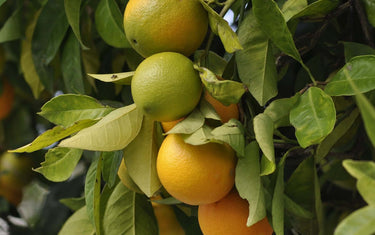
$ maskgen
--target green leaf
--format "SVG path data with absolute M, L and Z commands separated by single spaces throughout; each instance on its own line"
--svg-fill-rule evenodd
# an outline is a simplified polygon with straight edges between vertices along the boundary
M 275 170 L 276 169 L 276 165 L 275 163 L 270 161 L 264 154 L 262 154 L 261 161 L 261 171 L 260 175 L 263 176 L 272 174 Z
M 37 73 L 39 77 L 46 89 L 52 92 L 54 79 L 53 78 L 53 73 L 52 69 L 49 65 L 56 55 L 64 38 L 69 26 L 65 13 L 64 4 L 64 0 L 56 0 L 52 1 L 48 1 L 42 10 L 38 18 L 34 31 L 32 39 L 32 56 Z
M 223 104 L 226 105 L 234 104 L 238 103 L 240 99 L 246 90 L 245 86 L 241 83 L 230 80 L 219 80 L 214 73 L 206 68 L 200 67 L 196 68 L 199 72 L 202 82 L 207 90 L 212 96 Z
M 277 73 L 275 61 L 272 50 L 272 46 L 267 36 L 263 33 L 262 28 L 253 14 L 251 13 L 245 17 L 238 30 L 239 39 L 244 48 L 243 50 L 236 52 L 236 61 L 238 69 L 239 77 L 243 83 L 247 86 L 250 92 L 260 105 L 265 105 L 268 100 L 277 95 Z
M 57 147 L 58 148 L 53 148 L 48 151 L 45 156 L 45 161 L 41 163 L 41 167 L 34 170 L 40 173 L 46 178 L 51 181 L 56 182 L 61 182 L 67 180 L 71 175 L 82 155 L 82 150 L 78 149 L 61 148 Z
M 65 14 L 66 12 L 67 19 L 76 37 L 80 43 L 82 45 L 83 49 L 87 49 L 87 48 L 84 44 L 81 38 L 80 29 L 80 13 L 82 2 L 82 0 L 64 0 Z
M 8 0 L 0 0 L 0 6 L 1 6 Z
M 370 235 L 374 233 L 375 231 L 375 206 L 367 206 L 362 208 L 355 211 L 348 216 L 340 222 L 340 223 L 336 228 L 334 232 L 334 235 L 348 235 L 346 234 L 355 235 Z
M 276 181 L 272 199 L 272 226 L 276 234 L 281 235 L 285 234 L 284 233 L 284 207 L 285 209 L 284 200 L 284 172 L 285 160 L 289 152 L 287 152 L 282 158 L 278 164 L 277 170 L 276 173 Z
M 93 161 L 88 170 L 86 175 L 85 184 L 85 192 L 86 210 L 89 218 L 91 222 L 94 226 L 97 234 L 99 235 L 101 230 L 100 213 L 101 215 L 100 206 L 101 179 L 102 159 L 101 155 L 97 160 Z
M 375 163 L 371 161 L 362 161 L 348 160 L 344 160 L 343 163 L 344 168 L 348 171 L 350 175 L 351 175 L 357 179 L 357 188 L 359 192 L 366 202 L 370 205 L 375 205 Z
M 196 108 L 193 112 L 189 114 L 186 118 L 179 122 L 170 130 L 165 134 L 169 134 L 174 133 L 187 134 L 191 134 L 200 128 L 204 125 L 205 119 L 202 113 L 197 109 Z
M 342 42 L 343 46 L 344 44 L 345 61 L 348 62 L 354 57 L 362 55 L 375 55 L 375 49 L 374 49 L 371 47 L 364 44 L 357 43 L 353 42 Z
M 318 163 L 329 153 L 332 148 L 342 136 L 344 136 L 353 125 L 357 119 L 359 115 L 359 112 L 357 108 L 350 113 L 350 115 L 340 122 L 333 130 L 318 146 L 316 150 L 315 157 L 317 163 Z
M 57 125 L 68 126 L 72 124 L 77 121 L 87 119 L 95 119 L 100 118 L 106 115 L 114 110 L 113 108 L 106 106 L 102 105 L 99 101 L 89 96 L 84 95 L 68 94 L 64 94 L 53 98 L 42 106 L 41 110 L 38 114 L 45 118 L 51 122 Z
M 76 38 L 74 34 L 70 32 L 64 44 L 62 53 L 61 64 L 61 68 L 64 82 L 67 93 L 76 93 L 81 94 L 85 93 L 85 90 L 83 80 L 81 61 L 81 52 L 79 42 Z
M 25 38 L 22 42 L 21 49 L 21 55 L 20 64 L 22 72 L 26 82 L 27 82 L 31 89 L 35 98 L 39 98 L 40 93 L 44 90 L 44 87 L 36 71 L 32 56 L 32 45 L 31 43 L 34 30 L 39 14 L 38 12 L 34 17 L 34 18 L 31 22 L 27 27 L 25 34 Z
M 130 176 L 142 191 L 149 197 L 153 196 L 161 187 L 161 184 L 158 178 L 156 168 L 156 160 L 158 152 L 158 145 L 156 141 L 157 137 L 157 134 L 154 121 L 146 117 L 144 117 L 141 129 L 140 129 L 139 133 L 135 138 L 124 150 L 124 159 L 128 172 Z
M 255 137 L 262 151 L 267 158 L 270 162 L 275 163 L 275 155 L 273 141 L 273 134 L 274 128 L 272 119 L 264 113 L 260 113 L 254 118 L 253 122 Z
M 221 41 L 223 44 L 225 49 L 228 53 L 232 53 L 238 50 L 239 50 L 243 49 L 239 41 L 237 36 L 233 30 L 231 28 L 226 20 L 225 20 L 210 7 L 204 0 L 200 0 L 201 3 L 208 13 L 209 20 L 209 24 L 212 31 L 213 32 L 220 37 Z
M 204 117 L 204 118 L 216 120 L 220 121 L 221 119 L 220 117 L 213 106 L 205 99 L 201 99 L 199 109 L 201 113 Z
M 228 144 L 236 151 L 239 156 L 244 156 L 245 152 L 245 143 L 244 128 L 241 123 L 237 120 L 236 119 L 232 119 L 225 123 L 218 127 L 217 127 L 211 131 L 211 136 L 209 140 L 212 142 L 222 141 Z
M 281 10 L 284 16 L 285 21 L 287 22 L 295 15 L 305 8 L 308 4 L 307 0 L 289 0 L 285 2 L 282 7 Z
M 339 2 L 338 0 L 319 0 L 310 4 L 303 9 L 298 13 L 293 16 L 292 19 L 295 19 L 303 17 L 308 18 L 312 18 L 312 19 L 316 18 L 318 19 L 324 17 L 330 12 L 338 6 Z
M 76 198 L 64 198 L 59 200 L 59 202 L 63 204 L 73 211 L 76 211 L 80 209 L 85 206 L 85 198 L 83 195 L 82 197 Z
M 374 107 L 368 99 L 362 94 L 358 93 L 356 96 L 356 101 L 361 113 L 362 119 L 363 119 L 366 132 L 373 146 L 375 146 L 375 109 Z M 351 87 L 355 86 L 353 82 Z
M 58 235 L 69 235 L 73 234 L 88 235 L 93 235 L 95 234 L 95 230 L 90 221 L 88 217 L 86 207 L 82 207 L 82 208 L 75 212 L 72 216 L 68 218 L 59 232 Z
M 289 126 L 290 124 L 289 116 L 291 110 L 295 105 L 299 99 L 300 95 L 298 92 L 297 94 L 292 97 L 288 98 L 285 98 L 277 99 L 273 101 L 268 105 L 264 111 L 264 113 L 272 119 L 275 129 L 279 127 Z
M 246 145 L 244 157 L 238 157 L 238 162 L 236 167 L 235 182 L 236 187 L 241 197 L 249 201 L 249 216 L 247 222 L 247 226 L 251 226 L 262 219 L 266 216 L 266 211 L 264 194 L 260 176 L 259 152 L 259 148 L 256 142 L 254 141 Z
M 134 104 L 114 110 L 94 125 L 79 132 L 75 135 L 62 141 L 58 146 L 65 147 L 78 148 L 96 151 L 111 151 L 120 150 L 126 147 L 137 135 L 141 127 L 142 121 L 142 114 L 139 109 L 138 110 Z
M 295 134 L 300 145 L 305 148 L 311 145 L 320 143 L 333 129 L 335 124 L 336 118 L 336 114 L 334 104 L 331 97 L 326 94 L 320 89 L 315 87 L 311 87 L 300 97 L 299 101 L 295 107 L 291 110 L 290 115 L 290 123 L 294 126 L 296 130 Z
M 220 76 L 222 76 L 223 73 L 227 65 L 227 61 L 223 58 L 214 52 L 213 51 L 209 51 L 207 55 L 205 50 L 197 50 L 194 54 L 194 61 L 198 62 L 199 61 L 200 62 L 200 66 L 206 67 L 207 68 L 214 73 Z
M 354 95 L 356 94 L 356 91 L 351 84 L 352 82 L 358 90 L 358 93 L 363 93 L 375 89 L 375 55 L 365 55 L 361 56 L 354 57 L 341 69 L 334 75 L 325 88 L 325 92 L 331 96 Z
M 103 82 L 112 82 L 121 85 L 130 85 L 131 83 L 132 78 L 134 74 L 134 71 L 130 72 L 117 73 L 109 74 L 87 74 L 90 76 L 94 78 Z
M 284 205 L 286 210 L 290 213 L 296 216 L 307 219 L 311 220 L 314 216 L 311 212 L 302 207 L 296 203 L 294 201 L 284 194 Z
M 375 6 L 374 1 L 370 0 L 362 0 L 362 2 L 365 8 L 367 16 L 367 18 L 370 24 L 374 27 L 375 27 Z
M 102 175 L 104 180 L 107 184 L 109 188 L 111 188 L 116 185 L 115 184 L 117 179 L 117 174 L 123 155 L 123 151 L 119 150 L 120 151 L 102 152 L 103 163 L 102 166 Z
M 131 47 L 125 36 L 122 20 L 123 18 L 119 8 L 115 0 L 101 0 L 98 5 L 96 9 L 95 16 L 96 27 L 98 32 L 105 42 L 114 47 L 123 48 L 131 48 Z
M 158 234 L 158 229 L 155 218 L 153 215 L 151 203 L 149 202 L 148 198 L 143 195 L 133 192 L 126 188 L 123 184 L 119 183 L 109 198 L 105 211 L 103 219 L 104 234 L 109 235 L 116 235 L 120 234 L 129 235 L 143 235 Z
M 205 144 L 210 142 L 210 139 L 212 139 L 212 133 L 211 135 L 212 128 L 206 125 L 203 125 L 203 126 L 193 133 L 191 134 L 181 134 L 181 136 L 184 140 L 186 144 L 187 143 L 193 145 L 200 145 Z
M 2 28 L 0 30 L 0 43 L 2 43 L 19 39 L 23 36 L 22 25 L 22 14 L 21 8 L 16 9 L 13 13 L 4 24 Z
M 10 150 L 10 152 L 33 152 L 49 146 L 60 140 L 73 134 L 83 129 L 91 126 L 98 122 L 97 120 L 81 120 L 66 128 L 61 126 L 57 126 L 51 129 L 46 131 L 36 138 L 35 140 L 28 144 L 22 147 L 18 148 L 14 150 Z

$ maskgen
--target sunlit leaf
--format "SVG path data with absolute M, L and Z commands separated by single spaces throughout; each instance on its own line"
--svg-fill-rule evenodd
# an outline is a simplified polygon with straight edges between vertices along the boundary
M 92 162 L 87 172 L 85 182 L 85 192 L 86 210 L 89 218 L 91 222 L 94 226 L 96 231 L 101 231 L 101 227 L 100 214 L 103 212 L 100 212 L 101 188 L 101 179 L 102 159 L 101 155 L 99 158 Z
M 240 24 L 238 32 L 239 39 L 244 48 L 243 50 L 236 52 L 236 61 L 238 69 L 239 77 L 243 83 L 247 86 L 250 92 L 258 102 L 260 105 L 264 105 L 268 100 L 277 95 L 277 74 L 275 60 L 273 55 L 271 43 L 267 36 L 263 33 L 262 28 L 253 14 L 251 13 L 245 17 L 243 22 Z
M 46 131 L 43 133 L 30 143 L 24 146 L 10 151 L 13 152 L 33 152 L 49 146 L 60 140 L 69 136 L 83 129 L 91 126 L 98 122 L 98 120 L 93 120 L 89 119 L 87 120 L 81 120 L 66 128 L 61 126 L 57 126 L 51 129 Z
M 72 216 L 68 218 L 59 232 L 58 235 L 69 235 L 74 234 L 89 235 L 93 235 L 95 234 L 95 230 L 88 217 L 86 207 L 82 207 L 82 208 L 75 212 Z
M 366 55 L 354 57 L 341 69 L 333 76 L 325 88 L 326 93 L 332 96 L 355 95 L 356 93 L 355 89 L 352 87 L 351 82 L 355 85 L 358 90 L 358 93 L 363 93 L 375 89 L 375 55 Z
M 336 228 L 334 232 L 334 235 L 348 235 L 346 234 L 355 235 L 372 235 L 375 231 L 375 206 L 367 206 L 362 208 L 355 211 L 348 216 L 340 222 L 340 223 Z
M 82 197 L 76 198 L 64 198 L 59 200 L 59 202 L 66 206 L 73 211 L 76 211 L 80 209 L 85 206 L 85 198 L 83 195 Z
M 299 100 L 295 107 L 291 110 L 290 115 L 290 123 L 294 126 L 296 130 L 295 134 L 300 145 L 305 148 L 313 144 L 317 144 L 321 142 L 333 129 L 335 124 L 336 118 L 336 113 L 335 109 L 334 104 L 331 97 L 324 93 L 324 91 L 320 89 L 315 87 L 310 87 L 304 94 L 300 96 Z
M 120 48 L 129 48 L 131 47 L 125 36 L 123 25 L 123 18 L 119 8 L 116 1 L 110 0 L 101 0 L 98 5 L 96 9 L 95 16 L 96 27 L 98 32 L 105 42 L 112 46 Z
M 243 156 L 245 154 L 244 149 L 245 151 L 245 143 L 244 128 L 241 123 L 237 120 L 236 119 L 232 119 L 225 123 L 218 127 L 217 127 L 211 131 L 211 135 L 210 141 L 214 142 L 218 140 L 224 142 L 228 144 L 236 151 L 239 156 Z
M 273 143 L 273 132 L 274 128 L 272 119 L 268 116 L 266 114 L 260 113 L 262 114 L 258 114 L 254 119 L 253 122 L 255 137 L 262 151 L 269 161 L 274 163 L 275 161 L 275 155 Z
M 375 109 L 371 102 L 362 94 L 358 93 L 356 96 L 356 101 L 361 113 L 362 119 L 363 119 L 366 132 L 373 146 L 375 146 Z
M 134 104 L 116 109 L 103 118 L 96 124 L 79 132 L 75 135 L 62 141 L 59 145 L 63 147 L 79 148 L 88 150 L 101 151 L 111 151 L 120 150 L 126 147 L 137 135 L 140 129 L 142 121 L 142 113 L 138 110 Z
M 155 219 L 152 212 L 152 208 L 151 204 L 146 196 L 136 193 L 128 189 L 120 182 L 110 196 L 104 213 L 103 222 L 104 234 L 113 235 L 123 234 L 126 235 L 143 235 L 158 234 L 158 230 Z
M 40 173 L 49 180 L 55 182 L 59 182 L 67 180 L 71 175 L 82 155 L 82 150 L 78 149 L 60 148 L 57 147 L 49 150 L 45 156 L 45 161 L 41 163 L 41 167 L 34 170 Z
M 290 125 L 289 116 L 291 109 L 295 106 L 300 96 L 300 94 L 298 93 L 292 97 L 288 98 L 285 98 L 277 99 L 271 102 L 266 108 L 264 112 L 264 113 L 272 119 L 274 127 L 276 128 L 280 127 L 289 126 Z
M 292 17 L 298 13 L 308 5 L 308 4 L 307 0 L 289 0 L 285 2 L 282 7 L 281 10 L 284 16 L 286 22 L 288 22 Z
M 122 85 L 129 85 L 131 84 L 131 80 L 134 74 L 134 72 L 125 72 L 123 73 L 105 74 L 87 74 L 90 76 L 98 80 L 105 82 L 111 82 Z
M 184 119 L 178 123 L 170 130 L 165 134 L 178 133 L 187 134 L 191 134 L 200 128 L 204 125 L 205 119 L 201 112 L 198 110 L 196 109 Z
M 155 126 L 155 122 L 146 117 L 145 117 L 143 121 L 142 126 L 138 134 L 135 138 L 124 150 L 124 156 L 125 164 L 127 168 L 129 175 L 143 192 L 149 197 L 153 196 L 157 190 L 161 189 L 161 184 L 158 178 L 156 170 L 156 159 L 158 152 L 158 145 L 156 141 L 157 137 L 156 136 L 157 134 Z
M 42 116 L 51 122 L 57 125 L 69 126 L 70 125 L 77 121 L 85 119 L 95 119 L 100 118 L 106 115 L 114 110 L 114 108 L 102 105 L 98 100 L 89 96 L 83 95 L 69 94 L 65 94 L 53 98 L 43 105 L 40 112 L 38 114 Z
M 245 153 L 243 157 L 239 157 L 236 169 L 235 181 L 236 187 L 241 197 L 249 201 L 249 214 L 247 222 L 247 226 L 250 226 L 264 218 L 266 215 L 266 211 L 264 194 L 260 176 L 259 152 L 259 148 L 256 142 L 254 141 L 247 145 L 245 149 Z
M 206 51 L 202 50 L 197 50 L 194 54 L 194 61 L 199 61 L 201 62 L 200 66 L 205 67 L 212 71 L 214 73 L 220 76 L 222 75 L 227 65 L 227 61 L 223 58 L 214 52 L 213 51 L 209 51 L 207 55 L 205 56 Z
M 338 6 L 339 2 L 338 0 L 318 0 L 314 2 L 313 2 L 307 6 L 299 12 L 292 17 L 292 19 L 301 18 L 301 17 L 312 18 L 321 18 L 326 16 L 329 12 L 333 10 Z
M 367 17 L 368 20 L 370 24 L 374 27 L 375 27 L 375 5 L 373 1 L 371 0 L 362 0 L 361 2 L 363 3 L 366 11 Z
M 225 49 L 228 53 L 232 53 L 238 50 L 241 50 L 242 48 L 237 36 L 233 30 L 231 28 L 226 20 L 225 20 L 210 7 L 204 0 L 200 0 L 201 3 L 208 13 L 209 19 L 209 24 L 211 29 L 214 33 L 220 37 L 221 41 L 223 44 Z

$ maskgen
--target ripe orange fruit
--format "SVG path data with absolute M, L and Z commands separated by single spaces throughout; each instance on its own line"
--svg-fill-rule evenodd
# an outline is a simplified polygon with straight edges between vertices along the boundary
M 124 25 L 126 37 L 134 49 L 140 54 L 145 57 L 149 56 L 156 53 L 168 51 L 177 52 L 189 56 L 200 46 L 204 39 L 208 28 L 208 15 L 206 11 L 198 0 L 130 0 L 127 5 L 124 14 Z
M 159 235 L 184 235 L 185 233 L 179 222 L 176 217 L 175 213 L 172 206 L 168 205 L 161 204 L 154 202 L 152 202 L 153 209 L 155 216 L 157 220 L 159 231 Z M 158 197 L 154 197 L 153 200 L 158 200 L 162 199 L 159 195 Z
M 7 117 L 9 114 L 11 110 L 14 100 L 14 88 L 6 81 L 4 81 L 3 84 L 2 90 L 0 94 L 0 120 L 1 120 Z
M 236 160 L 235 153 L 228 144 L 210 143 L 195 146 L 185 143 L 181 136 L 177 134 L 169 134 L 164 140 L 159 150 L 157 161 L 157 170 L 160 181 L 166 190 L 174 197 L 182 202 L 192 205 L 197 205 L 215 202 L 222 198 L 232 189 L 234 182 Z
M 194 69 L 193 64 L 189 59 L 181 54 L 173 52 L 163 52 L 151 56 L 145 59 L 137 68 L 131 82 L 131 91 L 135 104 L 147 115 L 151 118 L 157 121 L 171 121 L 176 120 L 190 113 L 196 106 L 200 99 L 202 88 L 201 81 L 198 72 Z
M 219 101 L 217 100 L 213 97 L 206 91 L 204 93 L 204 97 L 213 107 L 221 119 L 222 123 L 226 123 L 227 122 L 231 119 L 239 119 L 239 111 L 237 105 L 238 104 L 232 104 L 228 106 L 226 106 Z
M 21 201 L 22 195 L 22 188 L 26 185 L 32 180 L 33 174 L 32 168 L 33 162 L 30 157 L 23 156 L 19 156 L 15 154 L 11 153 L 4 153 L 0 158 L 0 195 L 4 197 L 9 201 L 15 205 L 16 205 Z
M 249 213 L 249 205 L 247 200 L 241 198 L 236 190 L 232 190 L 228 195 L 219 201 L 211 204 L 200 205 L 198 209 L 198 220 L 202 231 L 204 235 L 272 235 L 273 230 L 268 221 L 267 217 L 249 227 L 246 226 L 247 220 Z

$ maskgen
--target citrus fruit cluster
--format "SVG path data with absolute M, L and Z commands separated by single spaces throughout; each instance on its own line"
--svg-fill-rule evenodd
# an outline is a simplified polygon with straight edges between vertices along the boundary
M 202 97 L 212 105 L 224 124 L 232 118 L 239 119 L 239 112 L 236 104 L 225 106 L 213 97 L 206 91 L 202 92 L 203 88 L 198 72 L 194 69 L 193 62 L 187 57 L 197 50 L 205 37 L 208 25 L 208 17 L 206 11 L 198 0 L 129 0 L 124 13 L 124 26 L 127 39 L 136 51 L 146 58 L 139 64 L 132 79 L 131 86 L 132 96 L 137 107 L 153 120 L 161 122 L 164 132 L 168 132 L 175 125 L 186 117 L 197 105 Z M 167 134 L 162 143 L 158 153 L 156 166 L 159 179 L 166 191 L 173 197 L 186 204 L 199 206 L 199 220 L 201 228 L 205 235 L 230 234 L 259 234 L 270 235 L 272 231 L 266 218 L 259 223 L 258 227 L 247 227 L 246 223 L 249 207 L 246 200 L 240 198 L 238 194 L 234 193 L 235 169 L 237 160 L 235 151 L 228 144 L 216 143 L 208 143 L 200 145 L 193 145 L 186 143 L 180 134 Z M 214 215 L 224 216 L 227 209 L 232 211 L 227 215 L 231 218 L 220 221 Z M 270 233 L 257 228 L 268 225 Z M 123 175 L 124 165 L 119 169 L 119 176 Z M 154 202 L 154 210 L 157 217 L 158 213 Z M 158 217 L 159 228 L 163 226 Z M 127 185 L 126 179 L 122 179 L 123 183 Z M 163 211 L 171 210 L 164 207 Z M 216 226 L 211 225 L 216 222 Z M 220 224 L 225 224 L 223 228 Z

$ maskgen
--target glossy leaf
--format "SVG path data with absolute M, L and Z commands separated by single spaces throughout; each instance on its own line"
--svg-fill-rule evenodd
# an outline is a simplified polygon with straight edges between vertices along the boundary
M 134 104 L 116 109 L 102 119 L 94 125 L 79 132 L 75 135 L 62 141 L 58 146 L 63 147 L 80 148 L 82 149 L 98 151 L 111 151 L 120 150 L 126 147 L 137 135 L 140 129 L 142 121 L 142 113 L 138 110 Z
M 375 55 L 365 55 L 361 56 L 354 57 L 341 69 L 333 76 L 325 88 L 325 92 L 330 95 L 333 96 L 352 95 L 356 94 L 356 90 L 352 87 L 351 82 L 355 85 L 358 90 L 358 93 L 363 93 L 375 89 Z
M 32 41 L 32 56 L 37 73 L 40 79 L 47 90 L 52 91 L 53 82 L 53 73 L 52 69 L 49 65 L 56 55 L 64 38 L 69 26 L 65 13 L 64 4 L 64 0 L 55 0 L 53 1 L 48 1 L 42 10 L 38 18 L 34 31 Z
M 123 25 L 123 18 L 119 8 L 115 0 L 101 0 L 98 5 L 96 9 L 95 16 L 96 27 L 98 32 L 105 42 L 112 46 L 120 48 L 129 48 L 131 47 L 125 36 Z
M 267 36 L 263 33 L 262 28 L 255 17 L 254 14 L 250 13 L 245 18 L 238 31 L 239 39 L 244 48 L 243 50 L 236 52 L 236 61 L 238 69 L 239 77 L 243 83 L 247 86 L 250 92 L 262 107 L 268 100 L 277 95 L 277 74 L 275 60 L 270 41 Z
M 333 129 L 335 124 L 336 118 L 336 114 L 334 104 L 331 97 L 326 94 L 320 89 L 315 87 L 311 87 L 301 96 L 298 102 L 295 107 L 291 110 L 290 115 L 290 123 L 294 126 L 296 130 L 295 134 L 300 145 L 305 148 L 311 145 L 320 143 Z
M 103 222 L 104 234 L 113 235 L 121 234 L 128 235 L 143 235 L 158 234 L 158 230 L 155 219 L 152 212 L 152 208 L 148 198 L 143 195 L 133 192 L 128 189 L 120 182 L 110 196 L 104 212 Z
M 261 113 L 256 116 L 253 121 L 254 131 L 256 140 L 258 143 L 262 151 L 269 161 L 275 163 L 275 153 L 273 143 L 273 134 L 274 128 L 272 119 L 270 117 L 263 113 Z
M 347 133 L 347 132 L 352 126 L 357 119 L 359 115 L 359 113 L 358 109 L 352 111 L 350 115 L 339 123 L 333 130 L 318 146 L 316 150 L 315 156 L 316 162 L 320 162 L 330 151 L 332 147 L 336 144 L 339 139 Z
M 69 235 L 74 234 L 89 235 L 93 235 L 95 234 L 95 230 L 88 217 L 86 207 L 82 207 L 82 208 L 75 212 L 72 216 L 68 218 L 59 232 L 58 235 Z
M 18 148 L 14 150 L 9 150 L 12 152 L 33 152 L 49 146 L 60 140 L 69 136 L 83 129 L 91 126 L 98 122 L 97 120 L 93 120 L 87 119 L 89 120 L 83 120 L 79 121 L 72 125 L 66 128 L 61 126 L 57 126 L 51 129 L 46 131 L 39 136 L 30 143 L 22 147 Z
M 22 42 L 21 49 L 21 55 L 20 64 L 22 72 L 26 82 L 27 82 L 31 89 L 35 98 L 38 98 L 40 94 L 44 89 L 44 87 L 36 71 L 34 63 L 32 56 L 32 52 L 31 48 L 32 46 L 31 42 L 34 30 L 39 14 L 35 14 L 33 21 L 28 25 L 25 34 L 25 38 Z
M 313 2 L 307 6 L 298 13 L 293 16 L 292 19 L 301 18 L 301 17 L 312 18 L 312 19 L 316 18 L 320 18 L 326 16 L 327 14 L 338 6 L 339 2 L 338 0 L 318 0 L 314 2 Z
M 256 142 L 254 141 L 246 146 L 244 156 L 238 158 L 238 162 L 236 167 L 235 184 L 238 191 L 241 197 L 249 201 L 249 214 L 247 222 L 247 226 L 250 226 L 264 218 L 266 215 L 266 211 L 264 194 L 260 176 L 259 152 L 259 148 Z
M 370 235 L 374 233 L 375 231 L 375 206 L 367 206 L 362 208 L 355 211 L 341 221 L 339 225 L 335 228 L 334 235 L 348 235 L 346 234 L 355 235 Z
M 100 205 L 101 179 L 102 159 L 101 155 L 99 158 L 92 162 L 87 172 L 85 182 L 85 192 L 86 210 L 89 218 L 91 222 L 94 226 L 96 231 L 96 234 L 100 234 L 101 229 L 100 214 Z
M 232 53 L 238 50 L 241 50 L 242 48 L 237 36 L 233 30 L 231 28 L 226 20 L 225 20 L 210 7 L 204 0 L 200 0 L 201 3 L 208 13 L 210 27 L 213 32 L 220 37 L 221 41 L 223 44 L 225 49 L 228 53 Z
M 87 48 L 84 44 L 81 38 L 80 25 L 80 13 L 82 2 L 82 0 L 64 0 L 65 11 L 69 24 L 71 27 L 76 37 L 80 43 L 82 45 L 83 49 L 87 49 Z
M 285 21 L 287 22 L 295 15 L 305 8 L 308 4 L 307 0 L 289 0 L 285 2 L 282 7 L 281 10 L 284 16 Z
M 13 13 L 7 20 L 4 24 L 0 30 L 0 43 L 2 43 L 19 39 L 23 36 L 22 27 L 22 13 L 21 8 L 20 8 L 13 12 Z
M 111 82 L 122 85 L 130 85 L 131 83 L 132 78 L 134 74 L 134 72 L 125 72 L 123 73 L 105 74 L 87 74 L 90 76 L 94 78 L 103 82 Z
M 291 110 L 295 105 L 299 99 L 300 95 L 298 92 L 297 94 L 292 97 L 288 98 L 285 98 L 277 99 L 273 101 L 268 105 L 264 111 L 264 115 L 265 114 L 272 119 L 274 127 L 276 128 L 280 127 L 289 126 L 290 124 L 289 115 Z
M 156 160 L 158 152 L 158 143 L 156 142 L 157 134 L 154 121 L 146 117 L 145 116 L 141 128 L 138 134 L 135 138 L 124 150 L 124 159 L 129 175 L 143 192 L 149 197 L 153 196 L 161 187 L 161 184 L 158 178 L 156 168 Z
M 78 149 L 61 148 L 57 147 L 49 150 L 45 155 L 45 161 L 41 163 L 41 167 L 34 170 L 39 172 L 46 178 L 51 181 L 56 182 L 61 182 L 67 180 L 71 175 L 82 155 L 82 150 Z
M 85 90 L 83 80 L 82 68 L 81 63 L 81 51 L 79 43 L 74 34 L 70 32 L 64 44 L 63 49 L 61 60 L 61 68 L 64 82 L 67 93 L 73 93 L 84 94 Z
M 89 96 L 83 95 L 69 94 L 65 94 L 53 98 L 43 105 L 40 112 L 38 114 L 45 118 L 51 122 L 57 125 L 69 126 L 70 125 L 77 121 L 85 119 L 95 119 L 100 118 L 106 115 L 114 110 L 113 108 L 106 106 L 102 105 L 98 100 Z
M 214 73 L 206 68 L 200 67 L 196 68 L 199 72 L 202 82 L 207 90 L 212 96 L 223 104 L 226 105 L 234 104 L 238 103 L 240 99 L 246 90 L 245 86 L 241 83 L 235 81 L 229 80 L 219 80 Z

